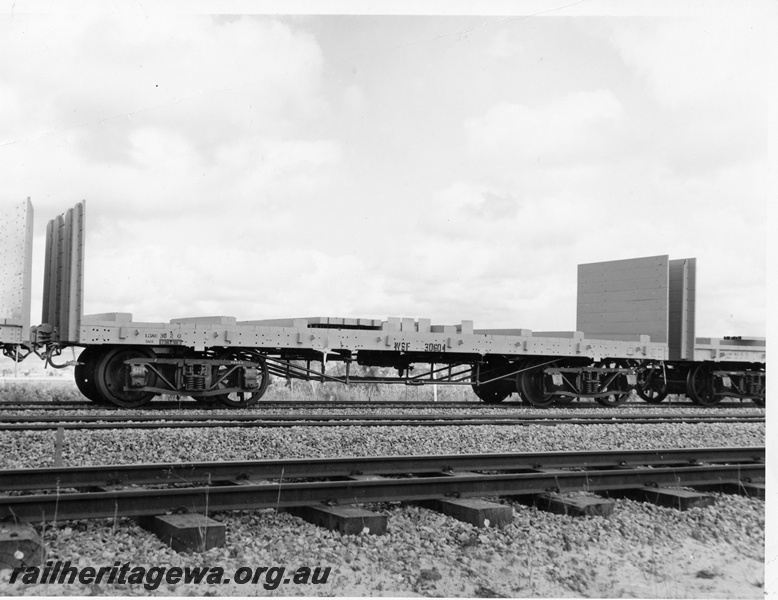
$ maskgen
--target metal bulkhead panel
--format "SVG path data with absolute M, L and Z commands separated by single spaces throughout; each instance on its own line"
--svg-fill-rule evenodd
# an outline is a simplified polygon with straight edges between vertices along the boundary
M 0 298 L 0 343 L 23 343 L 29 341 L 30 333 L 31 283 L 32 262 L 33 210 L 31 200 L 27 198 L 5 214 L 0 222 Z
M 54 328 L 53 341 L 79 343 L 79 329 L 83 312 L 83 282 L 85 239 L 85 202 L 83 201 L 48 223 L 43 291 L 42 323 L 47 324 Z

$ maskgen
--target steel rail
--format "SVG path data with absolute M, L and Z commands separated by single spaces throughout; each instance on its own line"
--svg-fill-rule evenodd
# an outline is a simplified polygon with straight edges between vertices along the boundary
M 134 429 L 242 427 L 254 427 L 271 428 L 301 426 L 308 427 L 374 427 L 421 426 L 425 427 L 494 425 L 511 426 L 546 425 L 649 424 L 678 423 L 700 424 L 711 423 L 765 423 L 765 417 L 761 415 L 701 415 L 688 414 L 668 416 L 664 415 L 587 415 L 583 416 L 546 414 L 512 416 L 498 415 L 374 415 L 356 414 L 334 415 L 299 415 L 267 414 L 218 415 L 202 414 L 160 416 L 154 415 L 90 415 L 66 417 L 56 416 L 18 416 L 0 417 L 0 431 L 26 431 L 66 429 L 70 430 L 99 429 Z
M 39 489 L 83 488 L 97 486 L 211 482 L 258 479 L 293 479 L 315 477 L 344 477 L 358 474 L 395 475 L 487 470 L 491 471 L 548 468 L 604 468 L 609 467 L 689 465 L 707 463 L 764 463 L 765 447 L 711 448 L 601 451 L 567 451 L 524 453 L 497 453 L 475 454 L 288 459 L 111 465 L 0 470 L 0 491 L 17 491 Z
M 278 483 L 219 487 L 214 486 L 178 489 L 139 490 L 4 497 L 0 498 L 0 518 L 24 522 L 57 521 L 90 518 L 113 518 L 161 514 L 170 511 L 206 512 L 328 504 L 351 504 L 367 502 L 413 501 L 446 497 L 507 496 L 583 490 L 604 491 L 645 487 L 715 485 L 763 482 L 765 471 L 764 463 L 747 464 L 599 470 L 591 471 L 569 471 L 450 476 L 414 477 L 410 478 Z
M 551 410 L 561 408 L 565 410 L 608 410 L 593 402 L 584 401 L 562 406 L 553 406 L 548 409 L 538 409 L 516 400 L 503 402 L 498 404 L 489 404 L 478 401 L 444 401 L 440 402 L 426 401 L 364 401 L 360 400 L 348 401 L 327 401 L 315 400 L 285 401 L 263 400 L 250 408 L 250 410 L 265 410 L 269 408 L 328 408 L 401 407 L 450 409 L 465 408 L 479 410 L 499 409 L 508 410 Z M 33 409 L 38 410 L 97 410 L 124 411 L 129 410 L 107 405 L 98 405 L 90 401 L 31 401 L 27 402 L 0 400 L 0 411 Z M 730 408 L 759 408 L 749 402 L 721 402 L 713 406 L 700 407 L 690 401 L 666 402 L 654 405 L 641 401 L 628 401 L 617 409 L 631 408 L 646 409 L 676 409 L 683 408 L 696 410 Z M 179 401 L 171 400 L 154 400 L 142 409 L 147 411 L 161 410 L 201 410 L 204 406 L 196 401 L 187 398 Z M 225 407 L 215 405 L 218 410 L 229 410 Z
M 345 401 L 306 400 L 290 401 L 262 400 L 249 408 L 264 410 L 268 408 L 291 408 L 374 407 L 418 407 L 492 409 L 527 409 L 533 407 L 518 401 L 508 401 L 498 404 L 487 404 L 480 401 L 443 401 L 439 402 L 427 401 L 365 401 L 361 400 Z M 90 401 L 31 401 L 27 402 L 0 400 L 0 411 L 24 409 L 69 410 L 112 410 L 119 411 L 128 410 L 110 405 L 97 404 Z M 171 400 L 153 400 L 148 404 L 143 406 L 143 410 L 196 409 L 203 409 L 203 404 L 187 397 L 179 401 Z M 583 405 L 579 403 L 564 408 L 600 408 L 595 404 Z M 639 406 L 652 407 L 643 401 L 632 403 L 628 402 L 621 406 Z M 223 406 L 215 403 L 215 407 L 221 410 L 228 410 Z
M 695 413 L 676 413 L 671 416 L 660 414 L 609 413 L 605 411 L 586 415 L 574 415 L 550 412 L 511 415 L 495 414 L 465 414 L 447 413 L 419 414 L 393 413 L 389 414 L 352 413 L 308 414 L 266 413 L 227 413 L 217 414 L 210 412 L 191 413 L 180 415 L 134 414 L 127 412 L 105 415 L 16 415 L 0 416 L 0 424 L 21 423 L 84 423 L 95 422 L 120 423 L 128 420 L 142 422 L 171 421 L 175 420 L 197 422 L 220 421 L 246 422 L 267 421 L 330 421 L 351 420 L 372 421 L 395 420 L 434 421 L 449 419 L 466 421 L 471 420 L 543 421 L 551 419 L 573 419 L 591 421 L 609 421 L 613 419 L 647 421 L 663 421 L 669 419 L 734 420 L 739 419 L 764 420 L 764 415 L 742 415 L 738 414 L 702 415 Z

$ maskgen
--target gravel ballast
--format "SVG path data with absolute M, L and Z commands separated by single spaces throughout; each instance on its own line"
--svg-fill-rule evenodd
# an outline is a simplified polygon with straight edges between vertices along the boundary
M 390 516 L 387 536 L 359 535 L 345 536 L 321 529 L 289 515 L 268 510 L 215 515 L 227 528 L 227 546 L 198 554 L 178 554 L 129 520 L 80 522 L 38 528 L 46 542 L 49 560 L 67 560 L 82 566 L 109 566 L 118 561 L 136 566 L 221 566 L 228 577 L 241 567 L 282 566 L 291 572 L 301 566 L 331 568 L 326 585 L 280 585 L 274 590 L 265 588 L 261 579 L 257 584 L 162 584 L 155 590 L 128 584 L 21 585 L 8 583 L 9 571 L 0 574 L 0 593 L 39 595 L 189 595 L 365 596 L 370 595 L 472 597 L 664 597 L 755 598 L 763 596 L 764 502 L 735 496 L 717 496 L 716 505 L 684 512 L 618 499 L 613 516 L 577 518 L 543 512 L 514 503 L 514 521 L 503 528 L 480 529 L 417 506 L 384 505 L 372 507 Z
M 682 448 L 741 446 L 764 446 L 765 425 L 761 423 L 665 423 L 655 425 L 615 424 L 602 425 L 512 426 L 489 425 L 425 428 L 401 426 L 330 428 L 293 427 L 276 429 L 254 428 L 99 430 L 65 431 L 62 449 L 62 466 L 159 462 L 329 457 L 334 456 L 372 456 L 469 453 Z M 28 468 L 54 465 L 57 434 L 53 431 L 5 431 L 0 434 L 0 468 Z
M 0 593 L 10 595 L 138 595 L 413 596 L 482 597 L 691 597 L 754 598 L 764 596 L 764 501 L 718 494 L 715 505 L 682 512 L 619 498 L 612 516 L 575 518 L 547 513 L 514 503 L 514 521 L 503 528 L 480 529 L 419 507 L 391 504 L 370 507 L 389 516 L 389 531 L 387 536 L 345 536 L 321 529 L 288 514 L 267 510 L 217 514 L 227 529 L 227 546 L 200 554 L 178 554 L 130 520 L 71 522 L 35 526 L 45 541 L 49 560 L 68 560 L 81 566 L 111 566 L 117 561 L 135 566 L 219 566 L 228 577 L 241 567 L 331 567 L 326 585 L 280 585 L 274 590 L 259 584 L 161 584 L 156 590 L 128 584 L 21 585 L 8 583 L 9 571 L 0 573 Z M 765 446 L 764 423 L 644 424 L 421 427 L 264 428 L 65 430 L 59 450 L 62 466 L 156 462 L 472 453 L 753 446 Z M 55 431 L 0 431 L 0 468 L 53 466 L 58 452 Z

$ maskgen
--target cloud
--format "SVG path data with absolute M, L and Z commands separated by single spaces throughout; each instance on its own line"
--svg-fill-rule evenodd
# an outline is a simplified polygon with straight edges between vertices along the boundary
M 355 84 L 350 84 L 345 90 L 343 94 L 343 101 L 346 107 L 353 113 L 361 113 L 366 110 L 367 102 L 363 89 L 359 86 Z
M 0 105 L 11 118 L 1 120 L 0 132 L 6 143 L 0 147 L 8 196 L 33 196 L 37 205 L 50 212 L 62 210 L 62 203 L 88 198 L 102 218 L 148 218 L 150 209 L 160 217 L 201 208 L 216 199 L 232 206 L 269 198 L 280 204 L 292 194 L 310 193 L 327 185 L 327 170 L 340 162 L 341 150 L 338 141 L 314 138 L 310 126 L 327 106 L 321 91 L 323 56 L 315 38 L 276 18 L 249 17 L 165 16 L 113 18 L 102 15 L 22 15 L 0 19 Z M 64 190 L 77 190 L 77 198 L 56 198 Z
M 489 56 L 498 59 L 512 59 L 522 56 L 526 53 L 526 47 L 513 31 L 505 29 L 499 31 L 493 36 L 487 49 Z
M 38 15 L 23 15 L 1 21 L 0 51 L 10 59 L 0 62 L 0 75 L 25 103 L 25 116 L 12 133 L 21 138 L 48 131 L 115 121 L 113 135 L 124 132 L 125 140 L 136 126 L 148 126 L 182 133 L 203 153 L 215 144 L 258 133 L 276 134 L 315 118 L 322 109 L 319 91 L 322 62 L 321 51 L 313 38 L 273 18 L 247 17 L 228 19 L 183 15 L 121 18 Z
M 657 27 L 635 26 L 614 28 L 611 39 L 626 63 L 637 68 L 647 85 L 647 89 L 665 106 L 671 108 L 692 108 L 713 103 L 735 109 L 763 98 L 766 90 L 766 80 L 762 77 L 764 56 L 767 49 L 763 31 L 752 23 L 731 18 L 723 19 L 709 19 L 695 18 L 661 22 Z
M 327 100 L 322 90 L 323 54 L 314 37 L 281 18 L 250 17 L 160 16 L 115 19 L 101 16 L 23 15 L 0 20 L 0 104 L 14 119 L 0 123 L 0 156 L 7 198 L 32 197 L 36 210 L 36 256 L 42 256 L 45 222 L 81 199 L 87 199 L 86 312 L 128 310 L 139 318 L 166 320 L 179 314 L 226 313 L 246 318 L 261 317 L 273 293 L 289 283 L 289 272 L 299 273 L 288 293 L 292 297 L 306 280 L 317 242 L 314 231 L 333 216 L 325 201 L 342 177 L 342 145 L 338 139 L 318 137 L 315 125 L 327 112 Z M 41 262 L 35 259 L 34 303 L 40 303 Z M 293 308 L 296 304 L 282 297 L 279 305 Z
M 720 19 L 695 18 L 661 21 L 656 26 L 636 25 L 613 28 L 609 40 L 619 52 L 624 63 L 633 69 L 633 75 L 642 85 L 647 98 L 654 100 L 663 116 L 662 122 L 653 131 L 653 139 L 649 142 L 651 151 L 665 156 L 666 163 L 680 172 L 705 172 L 727 164 L 752 161 L 765 153 L 767 144 L 768 60 L 767 35 L 760 24 L 736 18 Z
M 85 275 L 87 306 L 86 312 L 114 311 L 118 305 L 128 312 L 133 312 L 136 319 L 166 321 L 171 318 L 204 315 L 228 315 L 243 319 L 314 316 L 331 312 L 332 308 L 320 300 L 322 287 L 337 285 L 342 289 L 360 289 L 367 274 L 360 258 L 353 256 L 331 256 L 321 251 L 291 246 L 270 246 L 245 243 L 202 246 L 201 236 L 184 228 L 169 232 L 179 242 L 172 247 L 162 230 L 154 230 L 158 235 L 137 252 L 129 253 L 120 249 L 113 250 L 97 240 L 102 251 L 96 254 L 92 248 Z
M 534 162 L 553 164 L 574 160 L 587 161 L 593 153 L 604 147 L 603 140 L 612 134 L 614 124 L 621 120 L 623 113 L 622 105 L 612 92 L 606 90 L 572 92 L 547 104 L 535 107 L 514 103 L 502 103 L 492 106 L 481 116 L 470 119 L 463 125 L 470 152 L 483 163 L 492 163 L 502 169 Z
M 678 22 L 610 20 L 594 29 L 564 20 L 537 23 L 538 37 L 520 35 L 527 22 L 505 21 L 489 40 L 460 39 L 441 53 L 427 20 L 401 21 L 270 17 L 153 17 L 149 20 L 25 15 L 0 20 L 0 106 L 9 118 L 0 120 L 0 153 L 6 198 L 17 201 L 31 194 L 37 211 L 36 268 L 41 269 L 44 222 L 84 197 L 88 202 L 86 312 L 129 310 L 142 320 L 165 320 L 182 315 L 225 314 L 248 318 L 319 314 L 359 317 L 428 316 L 441 323 L 473 318 L 478 326 L 520 326 L 535 329 L 571 329 L 575 323 L 575 268 L 577 263 L 658 254 L 699 257 L 698 331 L 716 336 L 725 309 L 735 332 L 758 333 L 763 323 L 758 282 L 763 279 L 765 162 L 758 81 L 766 68 L 748 65 L 742 89 L 758 91 L 755 103 L 710 92 L 723 85 L 714 69 L 702 64 L 697 71 L 717 85 L 686 82 L 673 99 L 675 60 L 687 65 L 680 72 L 695 77 L 694 61 L 676 55 L 691 52 Z M 398 29 L 414 32 L 419 41 L 396 50 Z M 553 46 L 549 61 L 529 60 Z M 709 56 L 727 61 L 722 49 Z

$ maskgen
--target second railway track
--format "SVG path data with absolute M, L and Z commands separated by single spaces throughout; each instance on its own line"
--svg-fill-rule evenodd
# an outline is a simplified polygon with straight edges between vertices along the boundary
M 215 414 L 206 412 L 175 415 L 148 414 L 58 415 L 0 415 L 0 431 L 74 429 L 141 429 L 239 427 L 339 427 L 416 426 L 422 427 L 496 425 L 513 426 L 536 425 L 551 425 L 635 424 L 686 423 L 765 423 L 764 415 L 698 414 L 691 412 L 668 415 L 657 414 L 611 413 L 578 415 L 574 414 L 546 412 L 539 414 L 506 415 L 500 414 L 351 414 L 272 414 L 268 413 L 238 414 Z
M 0 517 L 23 522 L 148 515 L 183 509 L 192 512 L 304 506 L 324 503 L 339 504 L 425 500 L 445 497 L 508 496 L 567 491 L 610 491 L 668 486 L 740 486 L 764 483 L 766 451 L 762 448 L 675 449 L 648 451 L 573 452 L 481 455 L 413 456 L 207 463 L 143 465 L 12 470 L 0 471 L 0 489 L 10 491 L 52 489 L 57 493 L 0 496 Z M 152 490 L 134 488 L 67 493 L 66 487 L 138 484 L 188 484 L 196 487 L 177 487 Z M 236 483 L 241 480 L 247 485 L 201 485 L 221 482 Z

